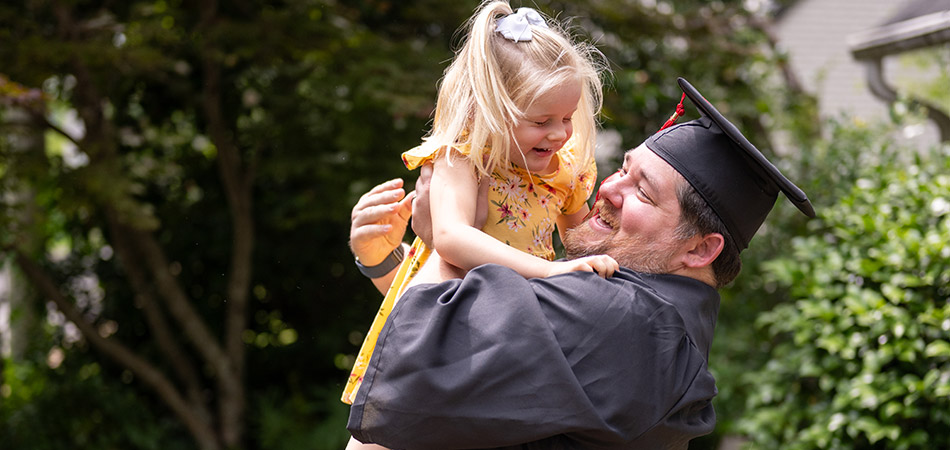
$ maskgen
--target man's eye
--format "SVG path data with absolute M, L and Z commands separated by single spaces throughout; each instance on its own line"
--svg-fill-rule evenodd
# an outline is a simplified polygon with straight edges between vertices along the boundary
M 643 189 L 638 187 L 638 192 L 640 195 L 641 196 L 650 203 L 652 204 L 653 202 L 652 200 L 646 193 Z

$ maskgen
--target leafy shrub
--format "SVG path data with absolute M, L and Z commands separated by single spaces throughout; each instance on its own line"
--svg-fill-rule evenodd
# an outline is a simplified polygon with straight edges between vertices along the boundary
M 950 448 L 950 231 L 950 155 L 935 150 L 925 156 L 915 155 L 906 164 L 880 157 L 877 164 L 856 169 L 861 174 L 850 191 L 831 206 L 820 209 L 818 219 L 809 223 L 809 235 L 792 239 L 791 253 L 765 263 L 766 275 L 789 291 L 794 301 L 781 304 L 758 318 L 757 325 L 772 341 L 770 358 L 762 368 L 749 374 L 744 381 L 754 386 L 747 403 L 747 413 L 737 424 L 756 448 L 811 449 L 891 448 L 896 449 Z
M 181 424 L 155 412 L 149 395 L 128 386 L 126 382 L 106 375 L 103 371 L 114 370 L 86 360 L 85 355 L 72 353 L 59 368 L 51 369 L 40 358 L 19 360 L 15 365 L 7 359 L 3 360 L 2 376 L 3 386 L 0 390 L 0 448 L 32 450 L 93 449 L 182 450 L 195 448 L 193 443 L 185 437 Z
M 339 400 L 341 388 L 338 384 L 302 391 L 295 386 L 287 393 L 276 387 L 269 388 L 257 396 L 254 433 L 258 448 L 272 450 L 295 450 L 299 449 L 322 450 L 335 450 L 345 448 L 350 436 L 346 429 L 349 407 Z

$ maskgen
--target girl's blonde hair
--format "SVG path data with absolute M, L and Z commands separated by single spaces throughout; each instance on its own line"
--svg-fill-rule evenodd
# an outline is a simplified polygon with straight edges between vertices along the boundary
M 595 118 L 602 106 L 602 85 L 600 76 L 605 67 L 602 54 L 589 44 L 572 42 L 565 30 L 552 20 L 545 18 L 548 27 L 531 26 L 532 40 L 515 42 L 495 32 L 496 20 L 513 12 L 507 1 L 488 0 L 484 2 L 467 23 L 468 34 L 465 43 L 448 69 L 440 85 L 433 128 L 424 139 L 424 145 L 436 148 L 459 146 L 469 146 L 471 162 L 482 176 L 488 176 L 496 166 L 508 167 L 512 164 L 508 157 L 515 125 L 525 117 L 525 111 L 542 96 L 567 82 L 581 82 L 584 88 L 576 111 L 572 118 L 577 159 L 576 170 L 585 172 L 593 158 L 597 124 Z

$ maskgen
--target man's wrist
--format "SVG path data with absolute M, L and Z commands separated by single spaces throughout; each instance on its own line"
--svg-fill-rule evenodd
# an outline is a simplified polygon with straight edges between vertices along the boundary
M 371 279 L 379 278 L 386 275 L 396 268 L 403 261 L 405 252 L 404 247 L 401 243 L 381 262 L 373 266 L 366 266 L 361 263 L 358 256 L 356 257 L 355 262 L 360 272 L 365 276 Z

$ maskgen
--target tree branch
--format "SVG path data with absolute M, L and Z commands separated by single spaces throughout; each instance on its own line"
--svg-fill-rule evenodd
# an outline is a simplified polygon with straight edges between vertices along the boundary
M 773 54 L 780 54 L 778 40 L 778 36 L 771 21 L 765 18 L 754 18 L 749 21 L 752 28 L 759 30 L 767 39 L 769 47 Z M 777 62 L 784 81 L 789 90 L 796 94 L 806 94 L 804 89 L 788 60 L 784 55 L 780 55 Z
M 228 289 L 228 316 L 226 320 L 226 343 L 223 348 L 191 304 L 181 285 L 170 272 L 168 262 L 162 249 L 152 234 L 113 220 L 114 234 L 127 236 L 135 255 L 140 255 L 160 297 L 164 300 L 168 310 L 182 328 L 185 335 L 200 355 L 215 371 L 219 392 L 219 431 L 216 435 L 225 447 L 237 447 L 241 440 L 245 404 L 242 378 L 244 355 L 243 342 L 240 351 L 233 352 L 234 334 L 240 341 L 246 319 L 247 292 L 250 281 L 250 255 L 254 242 L 238 238 L 234 247 Z M 113 129 L 103 110 L 103 101 L 96 89 L 95 79 L 81 58 L 77 57 L 72 60 L 76 79 L 75 106 L 86 126 L 86 134 L 82 140 L 86 152 L 95 164 L 108 163 L 116 158 L 117 140 Z M 228 198 L 232 205 L 232 215 L 236 210 L 240 220 L 235 221 L 235 236 L 254 235 L 250 215 L 250 183 L 244 188 L 232 175 L 240 173 L 240 155 L 230 142 L 220 138 L 227 133 L 218 120 L 218 127 L 213 129 L 212 138 L 217 140 L 220 164 Z M 55 3 L 53 8 L 64 40 L 76 40 L 76 28 L 69 8 L 62 3 Z M 216 0 L 210 0 L 201 6 L 202 21 L 200 27 L 210 22 L 216 12 Z M 118 217 L 110 204 L 104 206 L 107 216 Z M 208 436 L 201 436 L 199 440 L 205 448 L 211 440 L 201 441 Z M 134 283 L 146 283 L 144 273 L 141 280 L 129 279 Z M 217 118 L 221 116 L 219 108 L 215 113 Z M 215 75 L 216 84 L 220 79 L 220 75 Z M 217 83 L 213 90 L 220 92 Z M 153 314 L 146 309 L 146 316 Z
M 254 243 L 254 226 L 252 212 L 252 195 L 253 171 L 244 172 L 240 152 L 230 136 L 220 106 L 220 69 L 209 57 L 205 57 L 205 85 L 203 102 L 205 115 L 209 125 L 210 136 L 218 150 L 218 168 L 230 209 L 233 227 L 232 248 L 227 290 L 228 305 L 226 323 L 225 346 L 237 372 L 243 373 L 244 345 L 242 335 L 246 327 L 248 302 L 252 271 L 252 258 Z
M 206 0 L 201 5 L 201 19 L 198 28 L 204 31 L 205 39 L 201 46 L 204 80 L 202 103 L 209 130 L 209 135 L 218 150 L 217 160 L 219 172 L 230 209 L 233 227 L 231 261 L 227 283 L 227 308 L 225 326 L 224 346 L 233 366 L 233 384 L 222 383 L 219 410 L 222 438 L 226 445 L 238 445 L 242 435 L 242 423 L 246 404 L 244 393 L 240 388 L 244 372 L 245 350 L 243 335 L 247 321 L 247 308 L 252 272 L 252 257 L 254 245 L 254 228 L 252 206 L 253 170 L 244 171 L 240 150 L 233 139 L 221 108 L 221 68 L 218 55 L 212 45 L 210 29 L 217 19 L 217 0 Z
M 36 114 L 37 118 L 40 122 L 40 124 L 51 130 L 64 137 L 68 140 L 78 148 L 82 148 L 81 143 L 74 137 L 68 133 L 63 129 L 57 125 L 48 120 L 48 118 L 40 114 Z
M 19 267 L 41 295 L 52 301 L 68 320 L 74 323 L 88 342 L 95 348 L 121 366 L 128 369 L 156 392 L 161 400 L 179 417 L 203 449 L 216 450 L 220 448 L 212 426 L 209 422 L 194 412 L 167 377 L 148 362 L 118 342 L 100 336 L 92 324 L 86 321 L 79 310 L 61 293 L 52 278 L 35 262 L 19 250 L 15 250 L 15 259 Z
M 198 351 L 219 375 L 230 373 L 232 369 L 229 360 L 219 345 L 217 340 L 191 305 L 187 296 L 180 285 L 168 269 L 170 265 L 161 248 L 150 233 L 132 228 L 123 224 L 119 224 L 120 229 L 116 231 L 127 233 L 145 262 L 155 282 L 157 290 L 165 301 L 170 313 L 177 320 L 183 331 Z
M 86 134 L 83 139 L 89 145 L 81 146 L 75 139 L 71 139 L 77 146 L 84 147 L 86 152 L 91 158 L 101 153 L 112 159 L 115 153 L 115 141 L 109 138 L 113 135 L 111 131 L 111 124 L 105 117 L 102 107 L 102 97 L 96 88 L 92 74 L 83 60 L 79 55 L 72 55 L 71 62 L 73 69 L 72 75 L 76 78 L 75 99 L 74 104 L 86 128 Z M 69 7 L 60 2 L 54 2 L 53 7 L 54 15 L 57 20 L 57 29 L 64 40 L 78 40 L 79 30 L 73 18 Z M 72 137 L 53 126 L 53 129 L 70 138 Z
M 117 220 L 113 220 L 113 224 L 118 226 L 114 234 L 127 234 L 132 242 L 143 257 L 160 293 L 164 299 L 170 312 L 182 327 L 185 334 L 205 361 L 213 367 L 219 378 L 232 387 L 235 383 L 229 376 L 233 369 L 229 359 L 198 313 L 192 307 L 187 296 L 177 281 L 169 272 L 169 265 L 163 251 L 151 234 L 122 224 Z M 104 118 L 101 99 L 98 95 L 90 72 L 80 59 L 74 57 L 73 64 L 76 80 L 76 105 L 86 125 L 87 133 L 83 140 L 87 153 L 94 162 L 101 163 L 114 157 L 114 146 L 110 124 Z M 73 30 L 75 27 L 68 10 L 61 4 L 56 4 L 56 14 L 60 25 L 66 30 Z M 103 205 L 107 215 L 111 217 L 118 217 L 110 205 Z
M 122 228 L 114 217 L 110 216 L 108 220 L 114 245 L 117 253 L 128 276 L 133 289 L 136 293 L 145 316 L 146 320 L 160 350 L 184 385 L 189 400 L 198 414 L 202 416 L 206 421 L 210 421 L 211 416 L 201 392 L 202 388 L 198 372 L 188 359 L 172 334 L 169 326 L 153 294 L 143 270 L 138 264 L 140 260 L 127 236 L 122 232 Z

